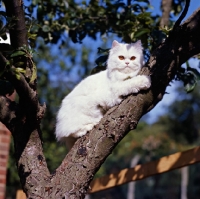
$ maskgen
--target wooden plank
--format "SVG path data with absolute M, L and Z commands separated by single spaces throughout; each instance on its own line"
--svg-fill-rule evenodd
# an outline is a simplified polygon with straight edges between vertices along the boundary
M 24 194 L 23 190 L 18 190 L 16 194 L 16 199 L 27 199 L 25 193 Z
M 133 181 L 137 181 L 156 174 L 160 174 L 166 172 L 182 167 L 200 162 L 200 147 L 197 147 L 183 152 L 179 152 L 168 156 L 163 157 L 158 160 L 143 164 L 144 165 L 138 165 L 133 168 L 128 169 L 124 169 L 118 172 L 119 173 L 115 173 L 93 180 L 91 183 L 89 193 L 92 193 L 100 191 L 124 184 Z

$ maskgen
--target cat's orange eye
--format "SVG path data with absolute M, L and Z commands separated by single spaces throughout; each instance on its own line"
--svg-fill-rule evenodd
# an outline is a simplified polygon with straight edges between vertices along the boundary
M 133 55 L 130 59 L 131 61 L 132 59 L 132 61 L 136 59 L 135 55 L 134 57 Z
M 124 60 L 124 56 L 119 56 L 120 61 L 121 60 Z

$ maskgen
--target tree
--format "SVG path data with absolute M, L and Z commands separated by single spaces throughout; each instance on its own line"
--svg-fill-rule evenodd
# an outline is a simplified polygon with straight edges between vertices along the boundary
M 200 40 L 199 36 L 200 30 L 199 9 L 186 21 L 180 26 L 181 18 L 177 22 L 167 38 L 156 47 L 157 42 L 156 38 L 149 43 L 148 36 L 153 28 L 153 21 L 149 14 L 145 12 L 139 4 L 132 5 L 130 0 L 126 5 L 121 2 L 113 3 L 113 1 L 107 2 L 106 6 L 103 5 L 99 6 L 98 1 L 90 1 L 88 10 L 83 9 L 77 9 L 77 14 L 73 1 L 69 1 L 67 6 L 64 3 L 43 1 L 43 7 L 38 0 L 33 1 L 38 7 L 38 19 L 43 19 L 42 14 L 45 10 L 47 14 L 43 17 L 50 19 L 50 26 L 44 21 L 42 28 L 37 29 L 38 35 L 43 35 L 47 42 L 51 41 L 56 42 L 60 39 L 62 39 L 59 33 L 64 30 L 59 24 L 68 19 L 63 17 L 63 10 L 66 6 L 71 8 L 71 12 L 67 13 L 70 18 L 68 26 L 69 30 L 69 34 L 75 42 L 80 41 L 87 35 L 95 37 L 95 33 L 101 31 L 102 34 L 110 30 L 117 32 L 118 26 L 123 27 L 118 33 L 127 42 L 131 41 L 140 37 L 146 47 L 151 44 L 150 50 L 154 50 L 145 66 L 141 72 L 141 74 L 151 75 L 152 85 L 148 91 L 141 92 L 137 95 L 128 96 L 121 104 L 110 109 L 98 125 L 86 135 L 79 139 L 66 156 L 61 164 L 54 173 L 50 174 L 43 154 L 41 136 L 40 124 L 45 111 L 45 105 L 40 105 L 37 94 L 37 88 L 36 67 L 32 59 L 32 51 L 29 47 L 28 38 L 33 39 L 34 35 L 31 31 L 28 35 L 26 27 L 27 22 L 24 16 L 23 3 L 19 0 L 5 0 L 6 18 L 11 21 L 9 29 L 13 51 L 8 55 L 5 51 L 0 53 L 0 69 L 2 74 L 1 78 L 3 83 L 12 85 L 18 94 L 19 98 L 18 102 L 10 101 L 5 95 L 5 93 L 12 93 L 12 89 L 2 92 L 0 100 L 0 108 L 1 112 L 0 119 L 12 133 L 14 139 L 16 162 L 18 171 L 23 188 L 26 193 L 28 198 L 84 198 L 89 186 L 89 184 L 97 170 L 120 141 L 130 130 L 136 128 L 138 122 L 142 115 L 149 111 L 161 100 L 167 86 L 181 68 L 181 64 L 200 52 Z M 196 77 L 195 73 L 188 79 L 184 79 L 187 86 Z M 136 9 L 137 15 L 131 15 L 131 9 Z M 133 20 L 135 23 L 135 31 L 131 31 L 128 27 L 133 28 Z M 99 17 L 95 18 L 97 9 L 101 13 Z M 59 18 L 60 23 L 54 22 L 55 16 Z M 179 78 L 184 77 L 184 74 L 179 72 Z M 117 9 L 124 9 L 125 11 L 120 13 Z M 56 16 L 51 14 L 56 12 Z

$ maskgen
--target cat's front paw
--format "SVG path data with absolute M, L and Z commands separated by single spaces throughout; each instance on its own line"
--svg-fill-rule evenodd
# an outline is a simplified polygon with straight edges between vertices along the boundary
M 150 88 L 151 84 L 151 80 L 150 76 L 143 75 L 139 75 L 141 76 L 138 76 L 140 83 L 140 88 L 141 90 L 145 90 L 149 88 Z

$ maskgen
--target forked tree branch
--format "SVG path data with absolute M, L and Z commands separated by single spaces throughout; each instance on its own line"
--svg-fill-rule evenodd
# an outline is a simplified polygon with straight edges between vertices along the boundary
M 191 57 L 199 53 L 200 53 L 200 8 L 180 27 L 173 36 L 173 39 L 169 38 L 164 42 L 154 51 L 142 73 L 145 74 L 151 74 L 152 78 L 152 88 L 147 92 L 142 92 L 137 95 L 132 95 L 125 99 L 121 104 L 110 109 L 97 126 L 87 134 L 79 139 L 75 144 L 72 150 L 67 155 L 60 167 L 56 170 L 56 174 L 52 180 L 54 182 L 58 180 L 64 181 L 65 177 L 61 174 L 67 175 L 67 179 L 69 179 L 63 187 L 62 185 L 62 196 L 66 195 L 70 198 L 83 198 L 88 188 L 90 182 L 94 175 L 106 158 L 112 151 L 120 140 L 132 129 L 136 128 L 139 120 L 145 113 L 153 108 L 162 98 L 169 83 L 174 77 L 178 68 Z

